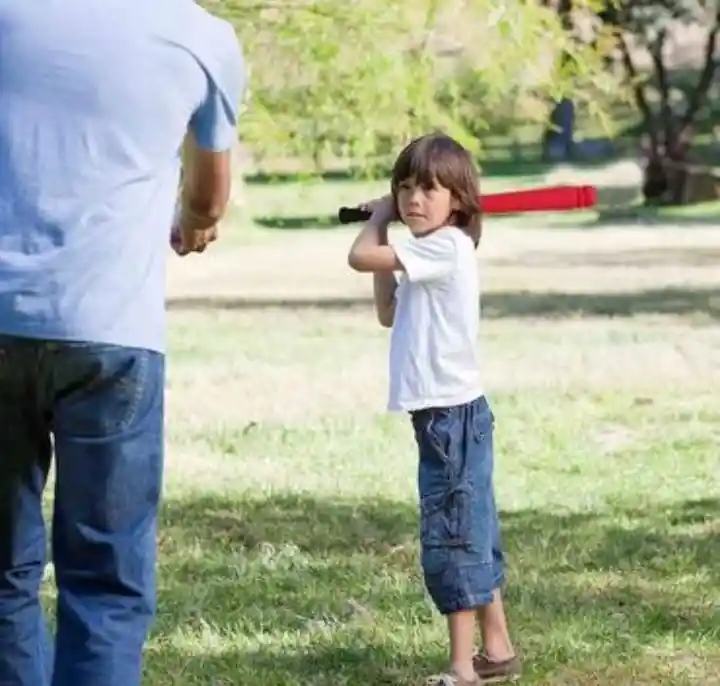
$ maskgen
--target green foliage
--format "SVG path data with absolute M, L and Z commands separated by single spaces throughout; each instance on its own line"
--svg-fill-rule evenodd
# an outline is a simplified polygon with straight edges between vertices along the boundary
M 206 3 L 211 10 L 235 23 L 251 68 L 251 95 L 241 125 L 241 135 L 259 158 L 299 158 L 313 161 L 318 169 L 329 159 L 352 159 L 366 164 L 393 151 L 410 136 L 440 127 L 477 149 L 488 125 L 509 112 L 540 120 L 546 118 L 549 101 L 570 92 L 580 106 L 592 107 L 596 119 L 605 115 L 602 104 L 615 87 L 611 76 L 604 71 L 601 56 L 595 48 L 573 41 L 562 28 L 556 13 L 532 0 L 509 3 L 496 0 L 347 0 L 309 0 L 259 3 L 248 0 L 221 0 Z M 556 57 L 564 50 L 573 52 L 573 63 L 559 70 Z M 585 0 L 580 5 L 597 7 L 597 3 Z

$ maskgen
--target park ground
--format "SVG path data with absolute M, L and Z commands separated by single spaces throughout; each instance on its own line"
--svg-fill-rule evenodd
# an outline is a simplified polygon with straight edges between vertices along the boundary
M 167 482 L 160 543 L 158 621 L 147 651 L 147 686 L 351 686 L 416 684 L 445 665 L 445 629 L 423 592 L 419 570 L 415 490 L 416 454 L 407 418 L 385 414 L 387 333 L 373 319 L 370 278 L 348 270 L 345 257 L 355 230 L 326 226 L 323 217 L 378 190 L 379 185 L 341 181 L 304 185 L 249 185 L 248 193 L 255 220 L 228 220 L 222 238 L 206 255 L 170 260 L 168 305 L 171 328 L 169 356 Z M 591 213 L 545 218 L 488 220 L 479 256 L 484 285 L 482 343 L 488 392 L 497 417 L 497 488 L 509 565 L 507 600 L 513 633 L 527 664 L 524 683 L 563 686 L 675 686 L 720 684 L 720 404 L 720 207 L 616 224 Z M 515 187 L 539 178 L 491 178 L 486 190 Z

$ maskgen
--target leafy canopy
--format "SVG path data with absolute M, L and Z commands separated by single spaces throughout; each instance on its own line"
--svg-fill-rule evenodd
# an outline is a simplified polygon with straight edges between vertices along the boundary
M 604 69 L 598 45 L 579 41 L 563 29 L 557 13 L 534 0 L 266 0 L 206 0 L 205 7 L 234 23 L 250 66 L 250 96 L 240 124 L 242 137 L 258 157 L 313 159 L 319 168 L 329 156 L 366 163 L 395 149 L 410 136 L 436 128 L 442 128 L 478 151 L 483 131 L 511 110 L 539 120 L 546 118 L 551 102 L 568 94 L 592 116 L 608 122 L 603 104 L 618 86 Z M 599 12 L 605 4 L 594 0 L 576 0 L 577 7 Z M 558 60 L 563 51 L 572 54 L 572 60 Z

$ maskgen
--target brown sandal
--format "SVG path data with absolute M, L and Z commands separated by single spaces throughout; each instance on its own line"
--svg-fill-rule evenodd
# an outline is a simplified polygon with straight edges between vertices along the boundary
M 522 667 L 520 659 L 516 656 L 500 662 L 493 661 L 483 654 L 476 654 L 473 659 L 473 665 L 476 673 L 484 683 L 488 684 L 509 682 L 518 680 L 522 672 Z

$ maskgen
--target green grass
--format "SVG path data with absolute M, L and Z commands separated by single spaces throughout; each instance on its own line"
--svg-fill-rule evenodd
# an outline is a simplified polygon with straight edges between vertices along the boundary
M 344 258 L 355 229 L 290 231 L 226 226 L 226 236 L 204 256 L 171 261 L 167 483 L 160 542 L 158 620 L 147 649 L 147 686 L 324 685 L 415 684 L 446 665 L 445 626 L 425 596 L 419 571 L 415 489 L 416 455 L 408 419 L 385 414 L 387 333 L 376 325 L 370 306 L 370 279 L 347 271 Z M 487 291 L 483 343 L 488 391 L 497 417 L 497 489 L 508 559 L 507 604 L 513 636 L 527 663 L 523 683 L 570 686 L 671 686 L 720 684 L 720 539 L 719 456 L 720 306 L 720 235 L 708 228 L 601 227 L 597 230 L 521 228 L 509 221 L 490 224 L 480 252 Z M 296 186 L 251 189 L 256 214 L 316 215 L 379 190 L 368 185 L 326 185 L 305 191 Z
M 287 684 L 407 684 L 444 665 L 443 626 L 424 597 L 418 572 L 416 511 L 413 498 L 414 456 L 406 423 L 375 415 L 352 414 L 297 423 L 267 422 L 248 430 L 247 411 L 238 411 L 238 423 L 200 432 L 192 440 L 199 454 L 212 454 L 206 469 L 219 471 L 216 486 L 199 490 L 181 482 L 165 508 L 161 565 L 161 617 L 148 657 L 148 682 L 195 684 L 252 683 Z M 527 683 L 699 684 L 715 672 L 720 660 L 719 530 L 720 505 L 715 484 L 720 418 L 713 392 L 679 391 L 650 403 L 630 388 L 591 393 L 551 387 L 539 392 L 495 394 L 500 462 L 497 477 L 510 569 L 507 598 L 516 640 L 529 661 Z M 652 332 L 637 326 L 634 336 L 639 344 L 653 339 Z M 344 342 L 327 330 L 333 344 Z M 580 338 L 560 345 L 582 345 Z
M 258 497 L 236 494 L 187 497 L 171 501 L 166 509 L 162 572 L 163 611 L 148 658 L 148 683 L 218 684 L 223 683 L 350 683 L 412 683 L 426 670 L 444 666 L 443 629 L 423 596 L 415 550 L 415 512 L 410 502 L 374 495 L 363 498 L 294 493 Z M 718 616 L 716 587 L 718 558 L 712 521 L 718 514 L 718 500 L 707 497 L 637 508 L 615 505 L 603 511 L 554 512 L 545 507 L 505 512 L 504 521 L 511 571 L 507 596 L 517 640 L 529 659 L 527 683 L 611 683 L 701 683 L 718 663 Z M 534 469 L 555 472 L 558 486 L 580 488 L 593 478 L 585 469 L 539 462 Z

